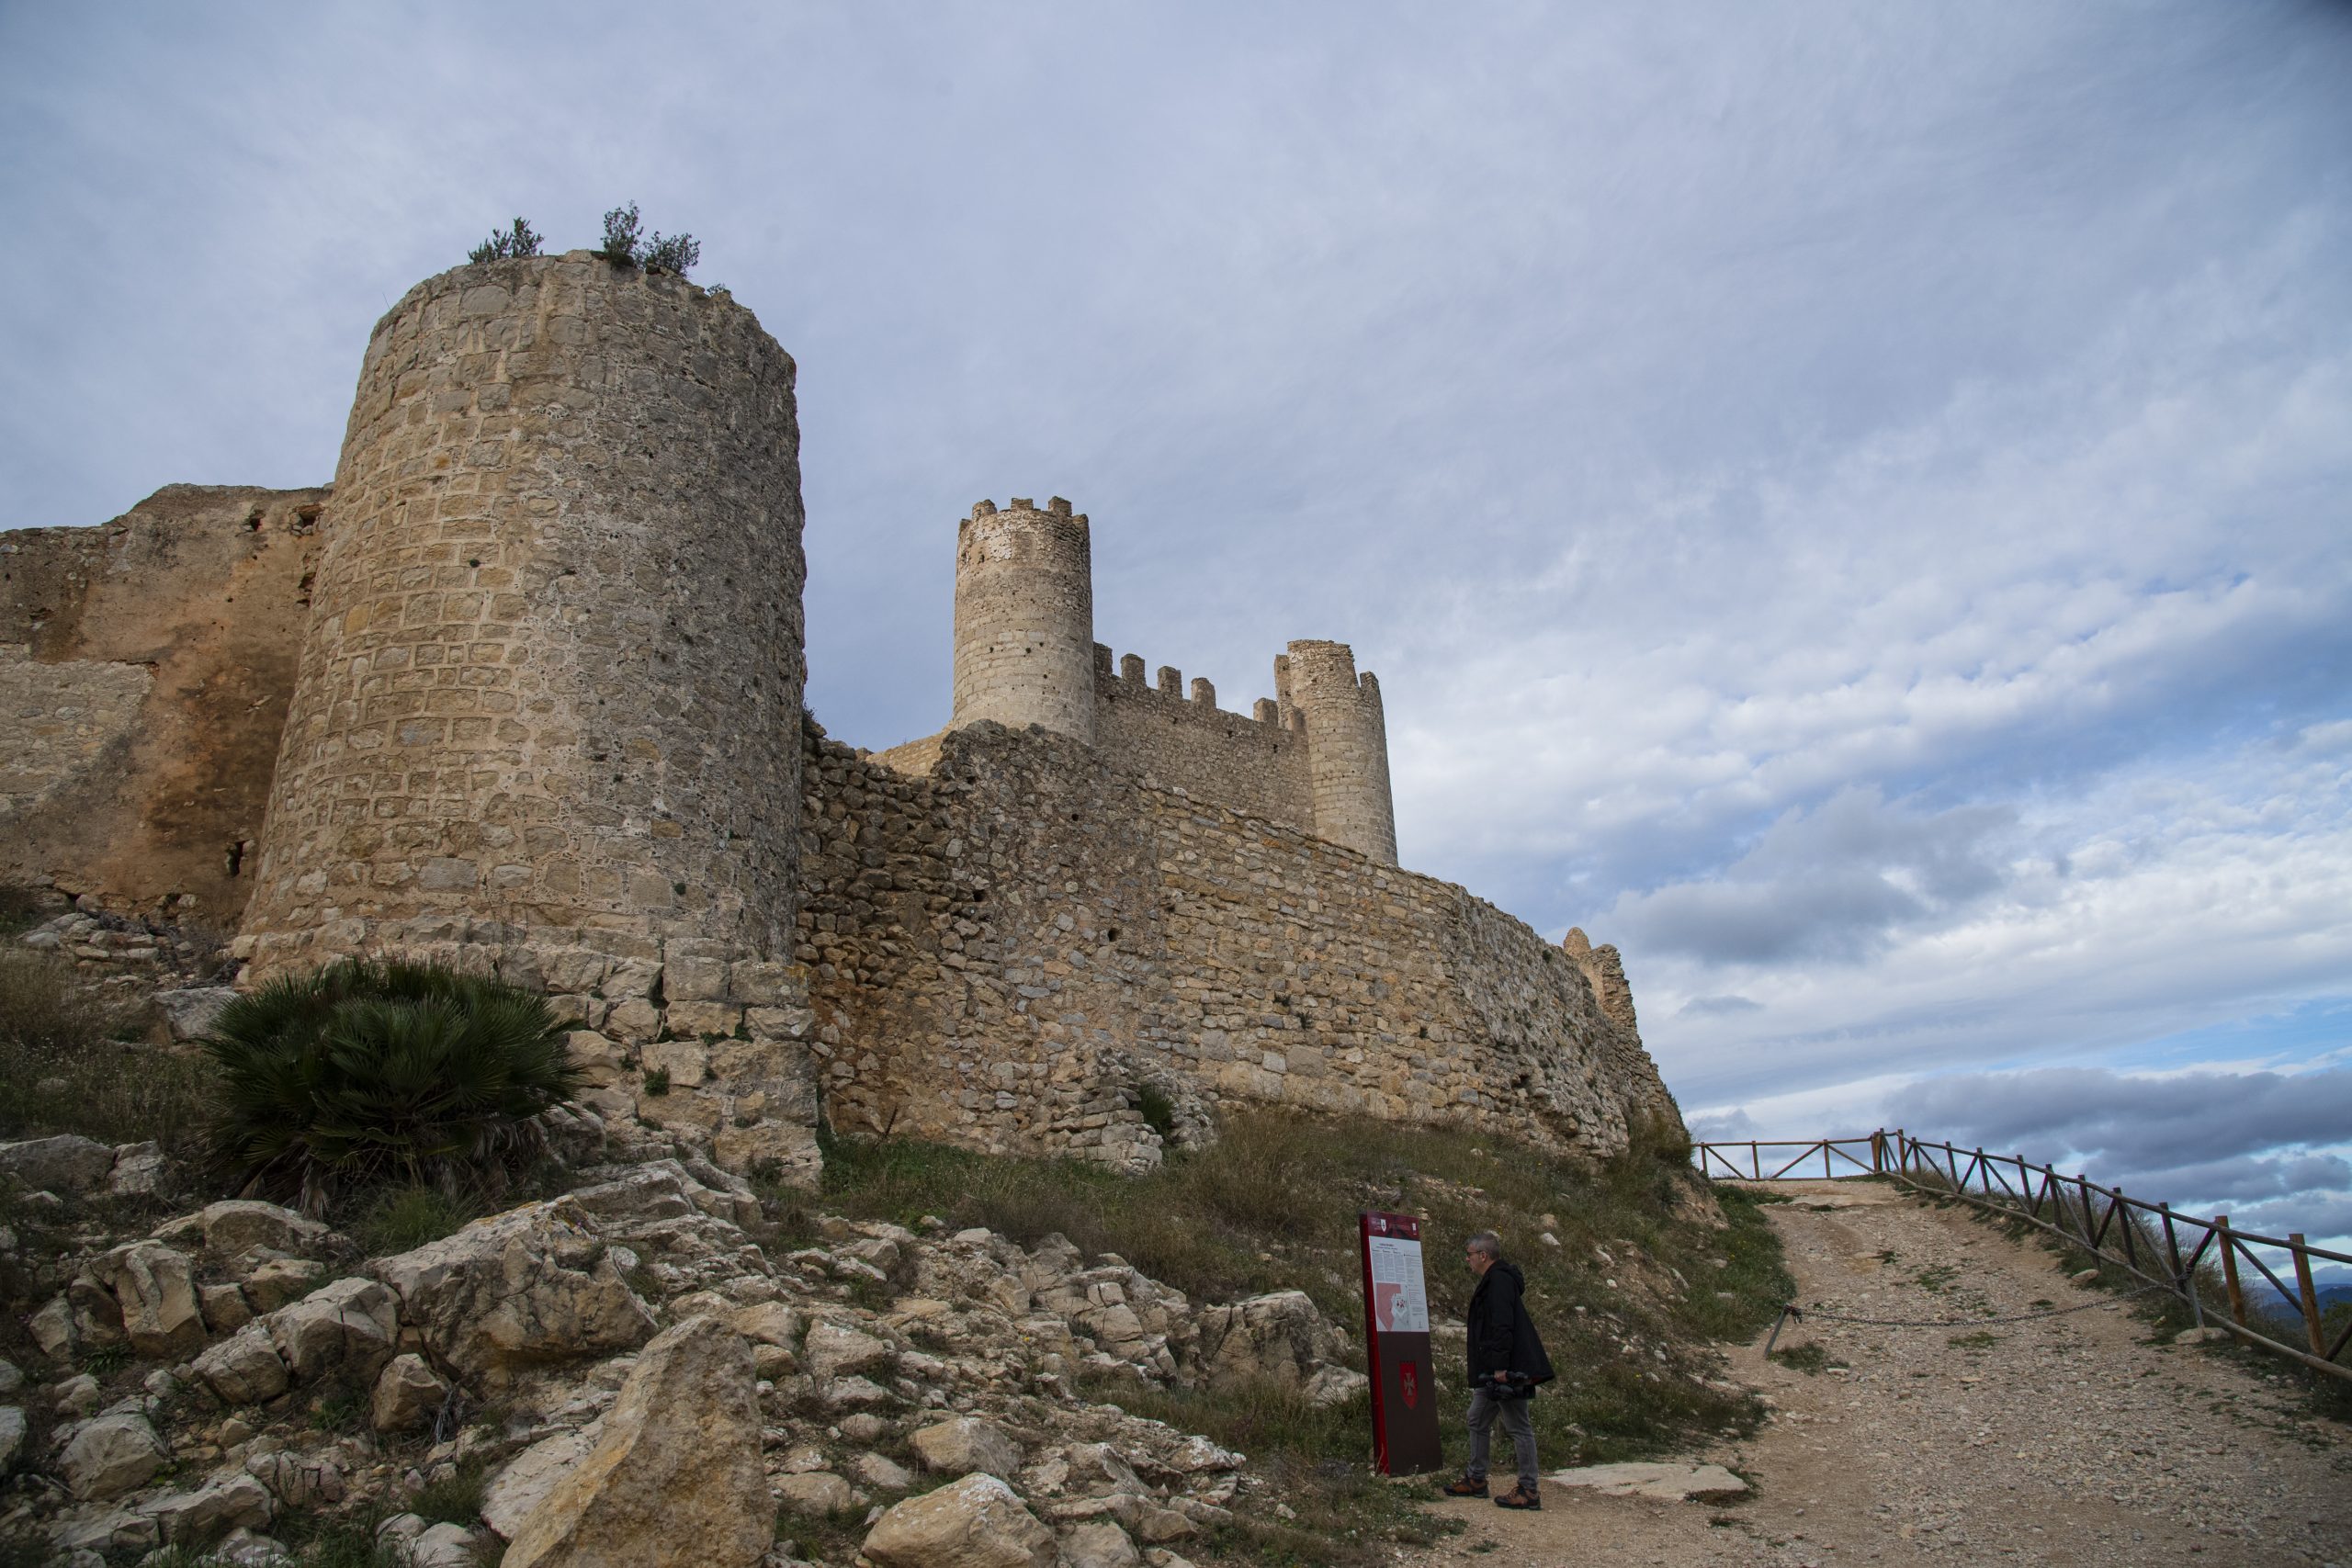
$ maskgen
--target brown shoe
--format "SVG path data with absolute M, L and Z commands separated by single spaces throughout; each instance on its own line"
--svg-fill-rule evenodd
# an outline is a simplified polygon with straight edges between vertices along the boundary
M 1488 1487 L 1486 1479 L 1465 1475 L 1442 1488 L 1443 1495 L 1458 1497 L 1485 1497 L 1488 1495 Z
M 1494 1499 L 1496 1506 L 1506 1509 L 1540 1511 L 1542 1506 L 1538 1495 L 1521 1486 L 1502 1496 Z

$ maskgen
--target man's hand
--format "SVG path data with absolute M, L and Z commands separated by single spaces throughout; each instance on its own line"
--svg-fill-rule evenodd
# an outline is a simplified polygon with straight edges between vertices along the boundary
M 1500 1384 L 1508 1381 L 1508 1373 L 1504 1371 L 1498 1370 L 1493 1373 L 1494 1381 Z

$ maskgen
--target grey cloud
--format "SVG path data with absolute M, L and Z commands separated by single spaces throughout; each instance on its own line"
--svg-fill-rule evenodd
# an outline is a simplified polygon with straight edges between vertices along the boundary
M 1731 994 L 1697 998 L 1686 1003 L 1679 1010 L 1680 1014 L 1698 1016 L 1720 1016 L 1761 1011 L 1762 1005 L 1744 996 Z
M 1997 837 L 2017 821 L 2013 810 L 1996 807 L 1964 807 L 1924 814 L 1891 807 L 1872 790 L 1849 787 L 1810 811 L 1791 810 L 1767 828 L 1754 847 L 1714 877 L 1623 897 L 1606 917 L 1606 928 L 1648 951 L 1685 953 L 1713 962 L 1757 964 L 1804 959 L 1858 960 L 1881 950 L 1900 931 L 1953 918 L 2003 885 Z
M 1959 1142 L 2041 1157 L 2041 1150 L 2094 1159 L 2122 1171 L 2165 1170 L 2265 1152 L 2342 1142 L 2352 1136 L 2352 1068 L 2333 1068 L 2302 1073 L 2192 1073 L 2168 1077 L 2138 1076 L 2100 1068 L 2047 1068 L 2010 1073 L 1948 1074 L 1916 1082 L 1890 1096 L 1886 1113 L 1900 1123 Z

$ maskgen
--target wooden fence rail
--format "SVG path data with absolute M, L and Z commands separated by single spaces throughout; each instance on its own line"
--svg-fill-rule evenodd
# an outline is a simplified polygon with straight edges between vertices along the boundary
M 1883 1177 L 1924 1192 L 1953 1197 L 2037 1226 L 2184 1301 L 2200 1327 L 2208 1321 L 2198 1272 L 2211 1255 L 2222 1273 L 2229 1313 L 2217 1325 L 2244 1340 L 2336 1377 L 2352 1381 L 2344 1355 L 2352 1345 L 2352 1320 L 2331 1337 L 2316 1294 L 2312 1259 L 2352 1264 L 2352 1256 L 2311 1245 L 2301 1232 L 2278 1237 L 2234 1229 L 2226 1214 L 2207 1218 L 2189 1215 L 2023 1158 L 1914 1138 L 1901 1129 L 1849 1138 L 1694 1142 L 1693 1163 L 1709 1179 L 1759 1180 Z M 2308 1346 L 2301 1348 L 2273 1337 L 2250 1324 L 2240 1268 L 2249 1264 L 2295 1312 Z M 2285 1254 L 2293 1289 L 2256 1252 L 2257 1247 Z

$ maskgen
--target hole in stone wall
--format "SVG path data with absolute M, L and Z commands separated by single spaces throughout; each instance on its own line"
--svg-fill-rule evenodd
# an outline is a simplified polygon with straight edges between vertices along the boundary
M 244 840 L 231 841 L 227 847 L 224 856 L 224 870 L 226 877 L 234 878 L 239 875 L 246 847 Z
M 1121 933 L 1120 929 L 1116 927 L 1111 927 L 1106 933 L 1106 941 L 1114 943 L 1119 941 Z

